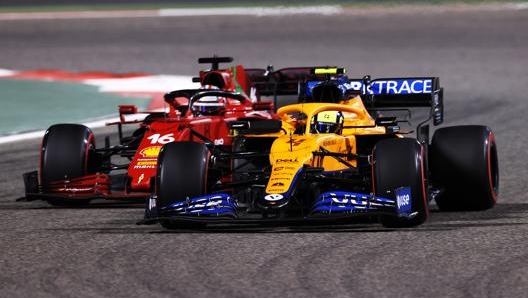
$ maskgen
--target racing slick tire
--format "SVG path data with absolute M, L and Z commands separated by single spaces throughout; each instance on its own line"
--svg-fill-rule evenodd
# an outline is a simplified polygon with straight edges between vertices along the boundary
M 434 198 L 440 211 L 470 211 L 485 210 L 493 207 L 496 203 L 499 187 L 499 171 L 497 149 L 493 132 L 487 126 L 473 125 L 456 126 L 441 128 L 435 131 L 430 148 L 431 152 L 430 163 L 432 182 L 443 190 Z
M 84 125 L 76 124 L 58 124 L 50 126 L 43 137 L 40 165 L 41 163 L 41 182 L 43 193 L 49 192 L 51 182 L 65 179 L 66 178 L 75 178 L 90 174 L 95 173 L 96 167 L 94 160 L 95 139 L 92 130 Z M 51 205 L 60 206 L 74 206 L 83 205 L 89 202 L 89 199 L 71 199 L 51 198 L 47 200 Z
M 157 173 L 156 178 L 156 204 L 159 216 L 164 217 L 163 207 L 182 201 L 189 197 L 189 198 L 201 196 L 207 193 L 208 170 L 208 166 L 210 158 L 210 152 L 204 144 L 195 142 L 172 142 L 163 146 L 158 157 Z M 161 219 L 160 223 L 164 228 L 195 227 L 195 225 L 186 225 L 176 224 L 170 220 L 165 220 Z
M 415 226 L 424 223 L 428 216 L 426 188 L 424 176 L 424 148 L 417 140 L 409 138 L 395 138 L 393 139 L 386 139 L 378 142 L 373 151 L 374 156 L 373 171 L 373 186 L 375 195 L 396 200 L 395 190 L 400 187 L 410 187 L 411 207 L 410 213 L 414 213 L 412 218 L 384 215 L 379 218 L 383 226 L 391 228 L 402 228 Z

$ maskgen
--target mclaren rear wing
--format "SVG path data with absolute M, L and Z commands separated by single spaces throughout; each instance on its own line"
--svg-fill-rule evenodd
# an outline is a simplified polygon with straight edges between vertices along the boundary
M 365 76 L 360 79 L 351 79 L 344 75 L 346 69 L 326 66 L 322 67 L 293 67 L 274 70 L 271 65 L 266 69 L 246 69 L 247 74 L 260 95 L 273 97 L 277 107 L 277 96 L 296 95 L 300 100 L 310 97 L 312 88 L 316 85 L 324 82 L 337 85 L 343 94 L 343 100 L 349 95 L 361 95 L 366 108 L 370 110 L 421 107 L 430 107 L 434 125 L 440 125 L 443 121 L 443 90 L 440 86 L 439 77 L 416 77 L 380 78 L 371 80 L 370 76 Z
M 420 77 L 398 78 L 382 78 L 371 80 L 369 76 L 366 76 L 362 79 L 351 79 L 349 92 L 356 93 L 361 95 L 365 106 L 368 110 L 373 110 L 397 108 L 427 107 L 431 107 L 431 116 L 435 126 L 443 123 L 443 88 L 440 88 L 439 77 Z

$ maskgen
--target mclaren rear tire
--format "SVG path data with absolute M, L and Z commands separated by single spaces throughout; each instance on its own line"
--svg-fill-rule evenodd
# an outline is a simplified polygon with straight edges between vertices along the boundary
M 162 217 L 171 215 L 164 211 L 164 207 L 183 201 L 189 198 L 205 195 L 207 191 L 208 171 L 208 167 L 210 156 L 210 152 L 204 144 L 195 142 L 174 142 L 164 145 L 158 157 L 157 173 L 156 178 L 156 205 L 158 209 L 158 215 Z M 170 220 L 160 220 L 160 224 L 164 227 L 169 229 L 185 227 L 174 223 Z
M 80 177 L 96 172 L 96 163 L 94 159 L 95 140 L 94 135 L 90 128 L 83 125 L 75 124 L 57 124 L 49 127 L 44 136 L 42 144 L 40 163 L 41 165 L 40 176 L 43 193 L 49 192 L 51 183 L 55 181 Z M 83 205 L 89 202 L 89 199 L 70 199 L 52 198 L 47 200 L 51 205 L 62 206 L 76 206 Z
M 411 218 L 385 215 L 379 218 L 383 226 L 391 228 L 401 228 L 417 226 L 425 222 L 428 216 L 426 187 L 424 175 L 424 148 L 417 140 L 409 138 L 396 138 L 392 139 L 386 139 L 378 142 L 373 150 L 374 157 L 373 170 L 373 185 L 375 196 L 385 197 L 397 201 L 395 191 L 399 187 L 410 187 L 411 207 L 410 213 L 415 215 Z
M 477 125 L 469 125 L 467 126 L 457 126 L 442 128 L 435 131 L 430 148 L 430 165 L 432 181 L 442 190 L 435 199 L 439 209 L 443 211 L 470 211 L 485 210 L 493 207 L 496 203 L 499 189 L 499 170 L 497 148 L 494 135 L 488 127 Z

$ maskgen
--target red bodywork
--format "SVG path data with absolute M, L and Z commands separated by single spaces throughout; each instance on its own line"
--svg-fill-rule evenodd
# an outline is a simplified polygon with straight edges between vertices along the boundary
M 241 65 L 223 69 L 216 69 L 201 71 L 199 77 L 194 80 L 200 83 L 204 91 L 214 87 L 214 90 L 236 92 L 243 100 L 229 99 L 225 101 L 225 111 L 216 115 L 200 115 L 192 113 L 188 107 L 189 99 L 185 97 L 174 97 L 169 99 L 165 96 L 168 108 L 165 113 L 155 112 L 139 112 L 157 116 L 148 120 L 127 120 L 131 115 L 139 113 L 134 105 L 119 106 L 120 121 L 106 125 L 117 125 L 120 131 L 123 124 L 137 124 L 142 132 L 142 136 L 133 155 L 128 166 L 121 166 L 121 170 L 127 168 L 125 178 L 120 181 L 126 181 L 122 187 L 114 187 L 117 179 L 110 173 L 116 169 L 98 171 L 94 173 L 88 173 L 84 176 L 50 183 L 46 192 L 27 194 L 27 197 L 83 199 L 99 198 L 118 199 L 143 199 L 153 194 L 157 167 L 157 157 L 163 145 L 170 142 L 187 141 L 189 140 L 207 142 L 230 149 L 233 141 L 229 135 L 228 123 L 242 119 L 270 119 L 275 118 L 273 103 L 260 101 L 249 77 Z M 95 152 L 106 152 L 113 151 L 118 152 L 121 147 L 126 149 L 126 143 L 112 148 L 96 148 Z M 116 154 L 123 156 L 121 152 Z
M 244 118 L 272 119 L 272 114 L 266 111 L 254 111 L 251 103 L 248 99 L 247 104 L 241 104 L 234 106 L 227 105 L 225 114 L 221 115 L 203 116 L 195 116 L 191 114 L 186 116 L 174 115 L 174 108 L 172 107 L 169 117 L 157 120 L 145 126 L 147 130 L 133 159 L 128 168 L 128 175 L 131 180 L 130 188 L 134 191 L 147 191 L 151 190 L 151 178 L 156 176 L 157 157 L 163 145 L 173 141 L 204 141 L 197 134 L 202 136 L 219 146 L 231 147 L 233 141 L 229 135 L 229 128 L 227 123 Z

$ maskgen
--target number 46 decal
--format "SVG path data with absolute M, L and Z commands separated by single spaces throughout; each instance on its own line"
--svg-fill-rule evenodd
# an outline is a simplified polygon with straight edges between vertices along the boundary
M 147 140 L 148 138 L 151 142 L 151 144 L 165 144 L 176 141 L 175 140 L 173 132 L 168 134 L 163 134 L 165 135 L 158 134 L 154 134 L 148 137 Z

